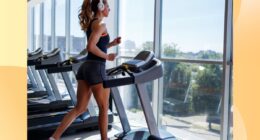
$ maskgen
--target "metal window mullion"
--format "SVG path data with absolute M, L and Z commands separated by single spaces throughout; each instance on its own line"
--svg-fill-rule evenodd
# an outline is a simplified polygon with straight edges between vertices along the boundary
M 209 64 L 220 64 L 220 65 L 224 63 L 221 61 L 215 60 L 217 61 L 211 60 L 196 60 L 186 59 L 182 59 L 166 58 L 162 58 L 159 60 L 166 62 L 181 62 L 190 63 L 194 63 Z M 135 57 L 132 56 L 121 56 L 117 58 L 121 59 L 131 59 Z
M 181 62 L 192 63 L 196 63 L 211 64 L 223 64 L 223 61 L 217 60 L 200 60 L 192 59 L 194 60 L 190 59 L 185 59 L 171 58 L 161 58 L 160 60 L 167 62 Z
M 116 0 L 115 5 L 115 9 L 113 10 L 116 10 L 116 15 L 117 13 L 116 20 L 116 25 L 117 23 L 116 29 L 117 35 L 119 35 L 119 31 L 121 26 L 120 21 L 119 22 L 121 15 L 120 17 L 121 11 L 121 7 L 120 9 L 121 2 L 120 0 Z M 112 106 L 112 112 L 117 112 L 118 114 L 116 107 L 116 103 L 117 102 L 113 101 Z M 120 60 L 120 57 L 118 57 L 117 59 L 116 57 L 116 61 L 115 63 L 117 66 L 121 64 L 119 64 Z M 116 48 L 116 53 L 120 55 L 119 56 L 121 55 L 119 51 L 119 47 Z M 127 130 L 130 130 L 128 127 Z
M 231 78 L 232 70 L 232 48 L 233 42 L 232 44 L 233 39 L 233 35 L 232 31 L 233 25 L 232 18 L 233 18 L 232 14 L 233 6 L 233 0 L 226 0 L 225 5 L 225 11 L 224 30 L 224 57 L 223 62 L 224 60 L 223 67 L 224 71 L 223 72 L 223 94 L 222 107 L 221 126 L 221 140 L 228 140 L 229 138 L 229 120 L 230 104 L 232 77 Z
M 230 130 L 231 126 L 229 125 L 233 124 L 232 125 L 234 124 L 230 122 L 233 122 L 233 114 L 232 115 L 231 117 L 231 113 L 232 113 L 234 112 L 231 112 L 233 104 L 232 100 L 233 94 L 233 79 L 232 81 L 233 77 L 233 21 L 232 21 L 231 34 L 232 32 L 231 39 L 231 44 L 229 53 L 230 55 L 230 60 L 229 75 L 229 92 L 228 90 L 229 94 L 229 99 L 228 103 L 229 101 L 228 120 L 228 140 L 233 140 L 232 135 L 230 135 L 231 129 Z M 232 18 L 233 20 L 233 5 L 232 7 Z M 233 0 L 232 0 L 232 2 L 233 4 Z
M 116 20 L 117 24 L 116 28 L 117 26 L 116 30 L 117 28 L 117 35 L 119 35 L 120 26 L 121 26 L 119 21 L 120 19 L 120 14 L 118 13 L 121 13 L 120 9 L 121 11 L 120 5 L 120 3 L 121 5 L 120 0 L 116 0 L 116 3 L 115 7 L 117 10 L 116 14 L 117 12 L 117 17 L 116 15 L 117 18 Z M 119 54 L 119 47 L 116 48 L 116 53 Z M 119 59 L 116 59 L 116 65 L 119 65 Z
M 65 51 L 66 53 L 65 58 L 66 56 L 69 57 L 70 51 L 70 0 L 66 0 L 65 7 L 65 33 L 66 43 L 66 47 Z
M 118 0 L 116 0 L 114 4 L 115 4 L 114 8 L 115 6 L 114 10 L 116 11 L 115 14 L 116 14 L 115 17 L 115 21 L 116 27 L 115 25 L 116 28 L 114 29 L 116 29 L 115 33 L 117 37 L 119 34 L 119 16 L 120 8 L 119 4 L 120 6 L 120 1 Z M 117 46 L 116 51 L 118 53 L 119 53 L 119 49 Z
M 40 18 L 39 16 L 40 20 L 40 23 L 39 21 L 40 25 L 40 34 L 39 43 L 39 47 L 43 48 L 44 50 L 43 45 L 43 37 L 44 37 L 43 33 L 44 27 L 43 26 L 44 20 L 43 16 L 44 18 L 44 4 L 42 3 L 40 3 Z
M 162 76 L 159 80 L 158 78 L 159 83 L 158 84 L 158 92 L 157 90 L 158 96 L 158 105 L 157 109 L 158 107 L 157 118 L 157 124 L 160 129 L 162 127 L 162 123 L 163 107 L 163 103 L 164 97 L 163 99 L 164 95 L 163 97 L 164 89 L 164 83 L 163 83 L 164 81 Z
M 71 39 L 71 25 L 70 27 L 71 23 L 70 21 L 71 19 L 71 0 L 67 0 L 66 3 L 66 17 L 65 15 L 66 21 L 66 32 L 65 30 L 66 34 L 66 46 L 67 56 L 69 57 L 71 54 L 71 46 L 72 48 Z M 73 73 L 68 73 L 69 77 L 69 80 L 72 81 L 73 79 Z M 73 94 L 76 95 L 76 93 Z M 72 87 L 73 89 L 73 84 Z
M 31 49 L 34 50 L 35 50 L 35 44 L 34 46 L 35 42 L 35 33 L 34 35 L 35 31 L 35 20 L 34 22 L 35 18 L 34 15 L 35 17 L 35 9 L 33 6 L 32 8 L 31 11 L 32 9 L 31 14 L 32 12 L 31 18 L 31 22 L 30 22 L 32 26 L 31 29 L 31 33 L 30 31 L 31 35 Z
M 114 14 L 114 20 L 113 20 L 115 24 L 114 28 L 115 27 L 116 27 L 114 33 L 114 34 L 116 37 L 119 36 L 119 15 L 120 9 L 119 8 L 120 0 L 116 0 L 112 3 L 114 4 L 114 9 L 112 9 L 116 12 L 114 12 L 115 16 Z M 119 53 L 119 47 L 116 47 L 115 50 L 118 55 Z M 118 65 L 118 61 L 116 61 L 113 63 L 115 67 L 116 66 Z
M 153 45 L 153 49 L 155 56 L 155 57 L 160 58 L 160 51 L 161 37 L 161 20 L 162 4 L 161 0 L 154 0 L 154 36 Z M 162 106 L 158 104 L 161 104 L 163 99 L 162 98 L 161 99 L 162 95 L 160 92 L 160 88 L 162 84 L 162 80 L 156 79 L 158 80 L 154 80 L 153 85 L 153 92 L 152 97 L 153 95 L 152 102 L 152 106 L 155 118 L 158 126 L 162 125 L 161 124 L 160 117 L 159 117 L 162 112 Z
M 55 45 L 55 21 L 56 23 L 55 18 L 55 0 L 51 0 L 51 42 L 52 40 L 51 45 L 53 50 L 56 46 Z
M 155 0 L 154 11 L 154 39 L 153 48 L 155 55 L 155 57 L 160 58 L 161 56 L 160 52 L 161 36 L 161 29 L 162 13 L 162 1 L 160 0 Z

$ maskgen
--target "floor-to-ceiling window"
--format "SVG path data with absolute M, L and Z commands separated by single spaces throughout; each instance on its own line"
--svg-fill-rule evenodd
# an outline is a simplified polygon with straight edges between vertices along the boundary
M 81 8 L 81 6 L 83 2 L 83 0 L 71 0 L 70 3 L 70 48 L 70 53 L 73 55 L 77 54 L 83 50 L 86 46 L 86 41 L 85 34 L 81 29 L 79 22 L 79 20 L 78 15 Z
M 60 48 L 63 60 L 64 58 L 65 60 L 66 46 L 66 40 L 65 31 L 65 27 L 66 19 L 65 21 L 66 5 L 66 0 L 55 0 L 55 48 Z
M 43 46 L 40 46 L 40 40 L 41 42 L 40 37 L 40 24 L 41 26 L 40 21 L 40 4 L 38 4 L 34 6 L 34 18 L 33 16 L 34 22 L 33 20 L 34 24 L 34 31 L 33 29 L 34 33 L 33 42 L 34 43 L 32 48 L 35 49 Z
M 122 44 L 118 48 L 120 58 L 118 62 L 120 64 L 123 62 L 127 61 L 129 57 L 133 57 L 138 54 L 142 50 L 153 50 L 153 46 L 154 16 L 154 0 L 127 0 L 125 1 L 119 1 L 119 34 L 122 38 Z M 121 94 L 120 94 L 124 103 L 125 108 L 128 114 L 128 117 L 131 123 L 135 124 L 132 126 L 142 126 L 138 124 L 145 125 L 145 122 L 138 97 L 137 92 L 134 86 L 124 86 L 119 89 Z M 146 86 L 150 94 L 150 100 L 152 100 L 152 82 L 148 82 Z
M 162 41 L 161 52 L 162 57 L 173 58 L 188 59 L 195 60 L 193 59 L 214 60 L 223 60 L 223 45 L 224 23 L 224 0 L 215 0 L 209 1 L 205 0 L 191 1 L 167 0 L 163 0 L 162 11 L 162 35 L 161 39 Z
M 119 54 L 122 56 L 134 56 L 139 52 L 144 49 L 152 50 L 153 48 L 153 31 L 154 25 L 153 23 L 154 19 L 153 14 L 154 16 L 154 0 L 128 0 L 124 1 L 119 1 L 120 4 L 119 9 L 120 7 L 119 18 L 119 34 L 122 38 L 122 47 L 119 47 Z
M 160 0 L 160 11 L 154 11 L 156 6 L 154 6 L 155 1 L 149 1 L 145 0 L 139 1 L 128 0 L 119 2 L 119 33 L 122 37 L 123 41 L 119 51 L 120 59 L 119 63 L 134 56 L 143 49 L 148 50 L 154 50 L 156 55 L 163 63 L 164 74 L 162 82 L 159 88 L 163 90 L 152 94 L 163 94 L 161 101 L 162 105 L 160 123 L 162 128 L 166 129 L 177 137 L 183 139 L 200 139 L 215 140 L 220 139 L 222 108 L 221 104 L 223 96 L 223 74 L 224 26 L 225 0 L 219 0 L 208 1 L 204 0 L 192 1 L 168 0 Z M 136 99 L 131 97 L 132 101 L 126 100 L 125 105 L 130 111 L 133 110 L 136 112 L 136 108 L 133 109 L 132 106 L 138 106 L 138 102 L 132 99 Z M 160 13 L 159 31 L 154 31 L 154 13 Z M 159 33 L 159 46 L 154 46 L 154 38 Z M 132 86 L 125 90 L 128 87 L 124 87 L 124 92 L 128 91 L 132 93 Z M 123 94 L 123 99 L 128 95 Z M 154 85 L 151 83 L 151 87 Z
M 222 65 L 223 59 L 224 20 L 225 2 L 224 0 L 215 0 L 211 1 L 199 0 L 195 1 L 165 0 L 162 3 L 162 18 L 161 51 L 161 55 L 164 62 L 164 83 L 162 119 L 162 125 L 178 137 L 183 137 L 184 139 L 187 135 L 195 140 L 199 139 L 216 140 L 220 139 L 221 119 L 221 100 L 223 93 L 222 81 L 223 71 Z
M 85 33 L 81 29 L 78 16 L 80 11 L 83 0 L 70 0 L 70 38 L 70 43 L 69 45 L 70 49 L 69 55 L 72 56 L 78 55 L 81 51 L 83 54 L 85 47 L 86 49 L 86 37 Z M 74 85 L 78 84 L 76 82 L 75 75 L 74 77 L 72 73 L 71 76 Z
M 43 9 L 44 13 L 43 11 L 43 48 L 45 52 L 47 52 L 51 50 L 52 48 L 52 44 L 51 27 L 51 19 L 52 15 L 51 14 L 52 0 L 47 0 L 42 4 L 44 4 Z
M 142 50 L 153 50 L 158 58 L 163 62 L 164 76 L 158 89 L 163 89 L 156 94 L 163 94 L 161 101 L 162 105 L 161 115 L 161 126 L 180 138 L 201 139 L 219 139 L 221 128 L 220 124 L 221 112 L 221 104 L 223 92 L 223 73 L 224 69 L 223 64 L 224 12 L 225 0 L 213 0 L 209 1 L 205 0 L 190 1 L 170 0 L 118 0 L 119 4 L 118 19 L 119 29 L 118 35 L 122 37 L 122 43 L 118 48 L 118 64 L 130 59 Z M 54 2 L 50 3 L 51 0 L 45 0 L 43 6 L 43 14 L 41 14 L 41 9 L 39 4 L 33 6 L 34 11 L 32 15 L 34 24 L 33 34 L 34 38 L 32 42 L 34 42 L 33 48 L 44 47 L 44 50 L 49 50 L 49 45 L 51 41 L 48 37 L 50 32 L 55 38 L 54 42 L 52 46 L 60 48 L 63 58 L 77 54 L 86 47 L 86 40 L 84 32 L 81 31 L 78 21 L 78 13 L 83 0 L 70 0 L 70 7 L 66 6 L 67 0 L 53 0 Z M 142 114 L 136 92 L 133 86 L 125 86 L 120 88 L 121 94 L 131 122 L 136 122 L 137 127 L 139 123 L 144 124 L 143 117 L 136 117 L 136 115 L 142 116 Z M 155 11 L 155 1 L 160 1 L 162 5 L 159 12 L 160 20 L 160 32 L 154 30 L 155 22 L 154 14 L 159 11 Z M 154 32 L 160 36 L 160 45 L 154 46 Z M 154 84 L 151 82 L 146 85 L 152 101 L 152 91 Z M 66 18 L 66 14 L 69 10 L 70 15 L 69 24 Z M 66 32 L 67 23 L 70 28 L 69 36 Z M 55 9 L 51 14 L 51 10 L 45 11 L 51 7 Z M 50 17 L 55 17 L 55 21 L 51 21 Z M 43 35 L 43 40 L 39 39 L 41 34 Z M 52 29 L 47 27 L 55 24 Z M 43 30 L 41 31 L 41 24 L 43 24 Z M 69 39 L 69 44 L 66 44 L 67 39 Z M 115 29 L 109 28 L 110 31 Z

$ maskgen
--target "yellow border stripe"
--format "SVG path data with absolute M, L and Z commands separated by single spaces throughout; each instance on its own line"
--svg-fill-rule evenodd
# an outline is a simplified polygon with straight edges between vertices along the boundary
M 0 16 L 1 20 L 0 25 L 0 113 L 0 140 L 26 140 L 27 128 L 26 100 L 26 65 L 27 31 L 27 0 L 0 0 Z
M 235 11 L 234 20 L 234 105 L 235 103 L 234 112 L 234 140 L 258 140 L 260 137 L 259 129 L 260 123 L 260 66 L 259 68 L 260 60 L 260 11 L 259 13 L 260 5 L 260 0 L 234 0 L 234 13 Z
M 0 34 L 0 66 L 15 66 L 26 67 L 26 63 L 27 33 L 27 6 L 26 0 L 1 0 L 0 3 L 0 18 L 1 16 L 0 29 L 1 33 Z

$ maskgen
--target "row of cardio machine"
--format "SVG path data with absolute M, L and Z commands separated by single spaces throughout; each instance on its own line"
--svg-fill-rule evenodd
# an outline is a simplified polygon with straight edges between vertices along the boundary
M 66 60 L 62 61 L 60 52 L 59 48 L 55 49 L 47 54 L 43 54 L 42 49 L 40 48 L 28 54 L 27 68 L 28 80 L 27 107 L 28 114 L 27 119 L 28 132 L 32 132 L 36 130 L 43 131 L 56 129 L 65 115 L 75 106 L 77 101 L 76 96 L 76 91 L 74 87 L 70 78 L 69 73 L 76 74 L 77 70 L 82 63 L 86 55 L 79 55 L 71 59 Z M 75 129 L 83 128 L 98 129 L 98 113 L 97 106 L 94 99 L 92 97 L 87 107 L 88 111 L 83 114 L 76 119 L 72 124 L 70 128 Z M 66 88 L 67 94 L 62 94 L 61 89 L 56 82 L 55 75 L 56 77 L 60 76 L 64 84 Z M 113 116 L 111 112 L 108 113 L 109 123 L 113 123 Z
M 111 99 L 114 103 L 116 108 L 115 108 L 122 126 L 122 132 L 115 135 L 115 138 L 121 140 L 143 140 L 147 139 L 154 140 L 159 140 L 166 139 L 173 140 L 177 139 L 173 135 L 166 131 L 158 128 L 156 122 L 150 102 L 146 85 L 146 83 L 159 78 L 163 76 L 162 63 L 157 59 L 156 59 L 151 51 L 141 51 L 138 55 L 131 60 L 127 61 L 116 67 L 106 70 L 108 78 L 103 82 L 104 88 L 111 88 Z M 76 104 L 76 94 L 67 72 L 72 71 L 75 75 L 80 65 L 86 60 L 86 55 L 79 55 L 64 61 L 61 61 L 61 57 L 58 49 L 55 49 L 48 54 L 42 55 L 42 49 L 38 49 L 35 51 L 28 54 L 28 76 L 29 82 L 28 86 L 35 91 L 28 93 L 28 130 L 41 129 L 53 129 L 57 127 L 66 113 Z M 140 101 L 148 128 L 143 128 L 135 130 L 132 130 L 129 123 L 118 88 L 119 86 L 130 85 L 135 85 Z M 98 112 L 95 105 L 95 102 L 92 97 L 88 107 L 88 111 L 76 119 L 70 127 L 71 128 L 77 128 L 98 126 Z M 63 79 L 70 96 L 70 100 L 64 101 L 59 93 L 58 88 L 54 80 L 53 73 L 61 73 Z M 113 121 L 113 113 L 109 111 L 108 116 L 110 125 Z M 37 73 L 34 71 L 38 71 L 41 78 L 41 81 L 35 77 Z M 49 100 L 49 103 L 42 103 L 38 100 Z M 44 83 L 44 87 L 38 86 L 39 82 Z M 110 110 L 112 110 L 111 101 L 110 103 Z

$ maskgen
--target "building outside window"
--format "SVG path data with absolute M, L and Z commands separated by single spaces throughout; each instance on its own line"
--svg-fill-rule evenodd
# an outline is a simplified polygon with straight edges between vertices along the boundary
M 86 48 L 86 39 L 84 31 L 82 31 L 80 26 L 79 21 L 78 15 L 81 8 L 81 6 L 83 2 L 83 0 L 71 0 L 70 4 L 70 48 L 71 46 L 70 51 L 71 55 L 73 55 L 77 54 L 82 51 L 82 50 Z
M 56 0 L 55 3 L 55 48 L 60 48 L 63 60 L 64 58 L 65 60 L 66 44 L 65 27 L 66 19 L 65 21 L 66 5 L 65 6 L 66 2 L 65 0 Z

